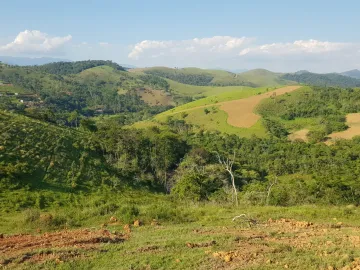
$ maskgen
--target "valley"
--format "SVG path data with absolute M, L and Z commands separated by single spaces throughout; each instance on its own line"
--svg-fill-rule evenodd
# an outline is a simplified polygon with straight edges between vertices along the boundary
M 110 61 L 82 61 L 22 67 L 0 64 L 0 266 L 11 269 L 227 269 L 304 269 L 339 269 L 358 266 L 358 214 L 359 140 L 360 89 L 306 84 L 284 79 L 288 75 L 257 69 L 238 74 L 218 70 L 153 68 L 127 70 Z

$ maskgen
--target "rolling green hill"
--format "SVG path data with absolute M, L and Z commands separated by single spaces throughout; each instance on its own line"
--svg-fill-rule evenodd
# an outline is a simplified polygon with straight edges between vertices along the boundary
M 195 68 L 187 68 L 177 69 L 162 67 L 153 67 L 151 68 L 135 69 L 131 72 L 141 72 L 154 75 L 172 80 L 184 84 L 199 86 L 246 86 L 250 87 L 273 86 L 292 84 L 294 83 L 281 78 L 282 74 L 260 69 L 253 70 L 238 74 L 221 70 L 211 70 Z
M 0 108 L 11 110 L 41 119 L 48 119 L 49 121 L 69 125 L 69 113 L 75 113 L 82 117 L 92 116 L 96 114 L 128 114 L 139 113 L 143 116 L 170 108 L 174 102 L 169 91 L 169 83 L 164 79 L 150 75 L 129 73 L 116 64 L 108 61 L 83 61 L 67 63 L 55 63 L 42 66 L 23 67 L 0 64 L 0 79 L 3 83 L 0 87 L 0 92 L 8 94 L 0 100 Z M 24 98 L 18 96 L 10 95 L 10 93 L 25 93 L 31 95 Z
M 245 72 L 236 75 L 239 80 L 250 82 L 256 85 L 257 86 L 279 86 L 283 85 L 294 84 L 294 82 L 280 78 L 284 74 L 280 73 L 276 73 L 263 69 L 256 69 Z

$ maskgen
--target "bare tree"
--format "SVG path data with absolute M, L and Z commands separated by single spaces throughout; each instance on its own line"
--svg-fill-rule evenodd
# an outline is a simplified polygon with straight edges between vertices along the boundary
M 234 174 L 232 168 L 235 161 L 236 156 L 235 149 L 231 158 L 227 157 L 228 158 L 221 158 L 221 157 L 218 152 L 216 152 L 218 159 L 219 163 L 224 167 L 226 171 L 230 174 L 232 186 L 233 186 L 233 199 L 235 195 L 235 198 L 236 206 L 238 206 L 238 201 L 237 190 L 236 188 Z
M 266 205 L 270 204 L 269 203 L 270 196 L 272 188 L 272 187 L 278 183 L 278 177 L 275 173 L 273 180 L 271 181 L 269 181 L 269 185 L 267 191 L 266 201 Z

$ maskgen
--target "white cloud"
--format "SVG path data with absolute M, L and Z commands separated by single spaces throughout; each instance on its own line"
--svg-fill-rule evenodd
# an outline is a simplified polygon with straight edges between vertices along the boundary
M 255 39 L 245 37 L 217 36 L 206 38 L 197 38 L 186 40 L 167 40 L 163 41 L 151 40 L 145 40 L 138 43 L 133 46 L 128 56 L 128 57 L 133 59 L 146 58 L 156 55 L 170 56 L 175 54 L 185 56 L 189 54 L 197 53 L 202 55 L 207 54 L 211 57 L 212 54 L 228 54 L 251 43 Z
M 100 42 L 99 45 L 103 47 L 107 47 L 110 46 L 110 43 L 106 42 Z
M 259 46 L 246 48 L 240 51 L 239 55 L 242 56 L 252 54 L 260 54 L 281 55 L 296 54 L 300 53 L 313 54 L 318 54 L 339 51 L 346 49 L 352 46 L 351 44 L 345 43 L 330 42 L 326 41 L 320 41 L 311 39 L 309 40 L 298 40 L 291 43 L 278 43 L 266 44 Z
M 68 35 L 63 37 L 51 37 L 47 34 L 41 32 L 37 30 L 26 30 L 19 33 L 16 37 L 14 41 L 0 47 L 0 52 L 11 53 L 19 53 L 32 54 L 36 53 L 41 54 L 41 53 L 45 54 L 52 53 L 63 47 L 67 43 L 72 39 L 72 35 Z

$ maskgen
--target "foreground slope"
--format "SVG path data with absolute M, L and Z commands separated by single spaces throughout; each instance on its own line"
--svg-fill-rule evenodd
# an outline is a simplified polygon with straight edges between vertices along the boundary
M 34 190 L 54 191 L 58 190 L 69 191 L 79 188 L 90 188 L 96 186 L 110 176 L 109 171 L 104 165 L 102 156 L 97 152 L 98 146 L 96 142 L 92 140 L 90 134 L 78 131 L 68 128 L 63 128 L 59 127 L 23 116 L 8 113 L 0 112 L 0 172 L 2 195 L 2 200 L 12 200 L 21 207 L 26 206 L 27 200 L 31 200 L 36 198 L 7 197 L 5 193 L 2 193 L 12 189 L 27 188 Z

